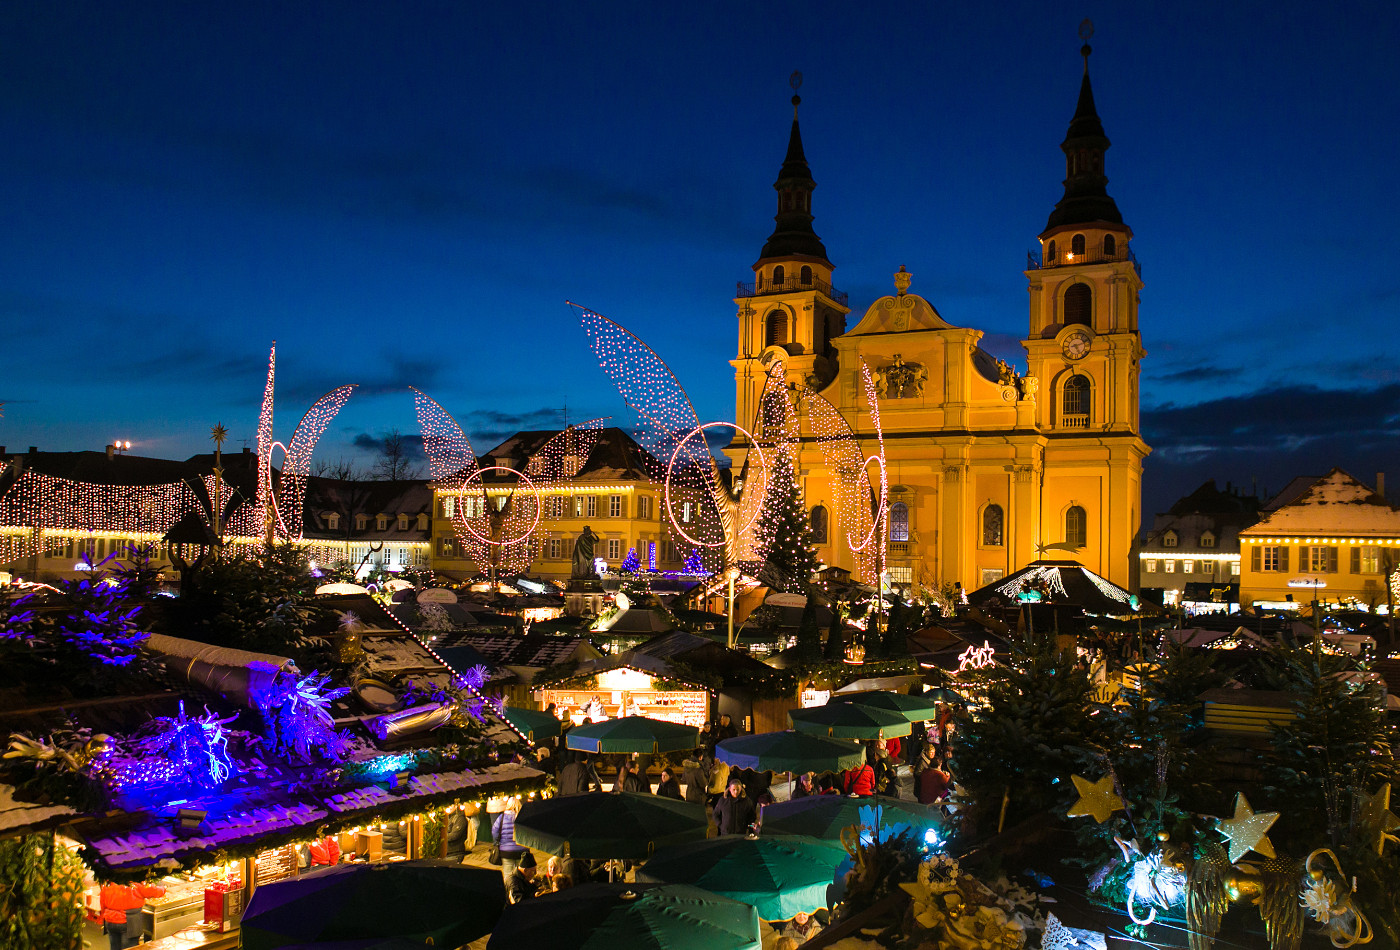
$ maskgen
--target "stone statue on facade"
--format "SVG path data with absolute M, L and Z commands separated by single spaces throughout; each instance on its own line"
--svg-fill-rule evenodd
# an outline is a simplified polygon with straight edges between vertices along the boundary
M 597 579 L 594 559 L 595 545 L 598 537 L 587 524 L 581 533 L 576 539 L 573 550 L 571 578 L 576 579 Z
M 875 371 L 877 386 L 885 399 L 910 398 L 921 396 L 928 377 L 927 371 L 921 362 L 905 362 L 900 354 L 895 354 L 891 364 Z

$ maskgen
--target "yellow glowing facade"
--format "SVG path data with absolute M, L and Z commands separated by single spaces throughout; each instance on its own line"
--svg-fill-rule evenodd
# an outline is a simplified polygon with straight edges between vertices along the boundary
M 908 291 L 912 277 L 900 267 L 893 294 L 874 301 L 849 331 L 845 298 L 831 287 L 832 266 L 810 225 L 810 181 L 795 117 L 788 152 L 776 186 L 779 193 L 778 225 L 755 266 L 755 283 L 738 297 L 739 353 L 735 360 L 736 418 L 742 425 L 754 420 L 768 365 L 780 357 L 795 395 L 810 387 L 832 404 L 851 425 L 867 457 L 878 450 L 861 379 L 862 360 L 876 380 L 891 490 L 886 566 L 892 582 L 934 586 L 952 582 L 974 590 L 1037 559 L 1073 559 L 1122 587 L 1137 588 L 1134 542 L 1141 522 L 1141 463 L 1149 451 L 1139 432 L 1139 371 L 1144 352 L 1137 323 L 1141 276 L 1130 249 L 1132 234 L 1104 189 L 1103 152 L 1109 146 L 1094 109 L 1086 67 L 1076 114 L 1062 148 L 1068 161 L 1064 195 L 1039 238 L 1040 256 L 1025 273 L 1030 290 L 1026 372 L 1020 375 L 979 348 L 982 331 L 952 325 L 925 299 Z M 797 463 L 822 562 L 852 570 L 854 565 L 830 478 L 806 413 L 796 395 L 804 432 Z M 740 465 L 746 446 L 739 440 L 727 452 Z

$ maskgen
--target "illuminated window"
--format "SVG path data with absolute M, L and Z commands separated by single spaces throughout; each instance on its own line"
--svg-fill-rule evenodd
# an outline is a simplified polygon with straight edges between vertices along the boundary
M 621 539 L 613 538 L 607 539 L 607 548 L 608 552 L 607 557 L 611 560 L 615 560 L 621 558 L 621 547 L 622 543 Z
M 1087 326 L 1092 326 L 1093 306 L 1093 300 L 1092 291 L 1089 285 L 1084 283 L 1076 283 L 1067 289 L 1064 298 L 1064 324 L 1069 325 L 1075 324 Z
M 439 539 L 439 554 L 444 557 L 455 557 L 459 556 L 457 539 L 454 537 L 443 537 Z
M 1085 238 L 1083 234 L 1077 234 L 1072 237 L 1071 252 L 1077 256 L 1082 256 L 1085 252 Z
M 684 501 L 681 507 L 681 521 L 688 524 L 692 521 L 694 509 L 691 501 Z
M 1176 562 L 1170 559 L 1163 561 L 1165 573 L 1175 573 Z
M 1087 377 L 1077 374 L 1068 378 L 1063 386 L 1062 415 L 1062 424 L 1068 427 L 1084 428 L 1088 426 L 1090 413 L 1091 395 L 1091 384 Z
M 1169 530 L 1162 536 L 1162 543 L 1164 547 L 1175 547 L 1178 545 L 1179 541 L 1177 534 L 1173 531 Z
M 562 543 L 561 539 L 555 538 L 548 541 L 548 558 L 556 560 L 561 559 L 562 555 Z
M 786 310 L 775 309 L 767 315 L 766 322 L 765 345 L 781 345 L 788 343 L 788 322 Z
M 1260 572 L 1287 572 L 1289 568 L 1289 550 L 1287 546 L 1277 546 L 1273 545 L 1263 546 L 1256 545 L 1251 548 L 1251 566 L 1253 571 Z
M 984 508 L 982 530 L 982 545 L 990 547 L 999 547 L 1003 545 L 1003 523 L 1004 515 L 1002 507 L 994 503 Z
M 1182 561 L 1182 573 L 1194 573 L 1195 561 L 1190 559 L 1187 559 Z
M 454 517 L 456 505 L 456 499 L 452 496 L 441 498 L 441 517 L 448 518 Z
M 981 585 L 979 585 L 984 587 L 1001 579 L 1004 575 L 1004 570 L 997 568 L 985 568 L 980 571 Z
M 326 522 L 328 530 L 339 530 L 340 515 L 336 513 L 330 513 L 326 515 Z
M 904 566 L 892 566 L 887 568 L 886 573 L 891 584 L 906 585 L 912 584 L 913 580 L 913 571 L 912 567 Z
M 388 519 L 387 515 L 381 513 L 376 516 L 376 531 L 386 531 L 388 524 Z
M 1157 570 L 1157 559 L 1144 559 L 1144 571 L 1150 573 L 1155 573 Z
M 1116 241 L 1113 235 L 1109 234 L 1104 236 L 1103 243 L 1103 249 L 1106 257 L 1113 257 L 1116 253 Z
M 1376 546 L 1353 546 L 1350 553 L 1351 573 L 1381 573 L 1381 565 L 1380 548 Z
M 894 542 L 907 542 L 909 538 L 909 514 L 907 505 L 902 502 L 897 502 L 890 506 L 890 540 Z
M 1216 545 L 1216 539 L 1212 532 L 1207 531 L 1202 533 L 1199 543 L 1201 548 L 1214 548 Z
M 1087 543 L 1087 515 L 1084 508 L 1074 504 L 1067 509 L 1065 517 L 1065 542 L 1071 545 L 1082 547 Z
M 622 495 L 611 495 L 609 498 L 609 517 L 618 518 L 622 516 Z
M 1300 547 L 1299 562 L 1300 570 L 1304 570 L 1314 573 L 1337 573 L 1338 554 L 1336 546 L 1315 546 Z
M 1237 560 L 1229 561 L 1229 567 L 1231 575 L 1237 577 L 1239 576 L 1241 568 L 1241 561 Z
M 809 527 L 811 535 L 811 543 L 818 544 L 823 544 L 827 542 L 828 524 L 828 512 L 825 506 L 817 505 L 811 511 L 809 521 Z
M 596 517 L 597 513 L 597 496 L 586 496 L 586 512 L 588 517 Z

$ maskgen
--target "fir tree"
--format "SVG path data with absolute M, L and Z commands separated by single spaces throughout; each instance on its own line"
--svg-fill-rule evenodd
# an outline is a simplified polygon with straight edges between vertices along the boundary
M 815 598 L 809 594 L 801 616 L 796 639 L 796 651 L 799 665 L 812 665 L 821 659 L 822 649 L 820 629 L 817 620 L 817 604 Z
M 640 568 L 640 562 L 635 548 L 630 548 L 620 568 L 620 572 L 626 574 L 634 574 L 638 572 Z
M 800 593 L 805 591 L 818 562 L 810 543 L 810 527 L 804 503 L 796 481 L 790 450 L 781 447 L 776 453 L 770 472 L 769 486 L 757 527 L 758 536 L 767 540 L 764 566 L 782 591 Z
M 1057 650 L 1050 634 L 1031 635 L 1017 647 L 1007 664 L 989 671 L 985 703 L 973 710 L 963 710 L 958 717 L 953 771 L 987 821 L 995 828 L 1004 794 L 1008 797 L 1007 826 L 1051 807 L 1061 809 L 1072 803 L 1070 775 L 1087 773 L 1096 780 L 1088 738 L 1093 729 L 1089 705 L 1091 689 L 1086 669 L 1076 661 L 1075 652 Z
M 831 621 L 829 627 L 823 656 L 827 661 L 838 662 L 845 658 L 844 625 L 839 604 L 833 601 L 831 608 Z

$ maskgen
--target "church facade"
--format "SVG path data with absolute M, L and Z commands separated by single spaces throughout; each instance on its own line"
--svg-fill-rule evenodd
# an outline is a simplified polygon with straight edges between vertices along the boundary
M 863 363 L 874 380 L 890 486 L 885 568 L 893 583 L 935 587 L 953 582 L 975 590 L 1038 559 L 1072 559 L 1120 586 L 1136 589 L 1135 541 L 1141 520 L 1141 470 L 1149 450 L 1139 432 L 1139 372 L 1144 353 L 1137 324 L 1141 274 L 1131 248 L 1132 233 L 1106 189 L 1103 157 L 1110 144 L 1097 114 L 1089 77 L 1087 44 L 1079 98 L 1062 149 L 1066 159 L 1064 193 L 1039 236 L 1040 258 L 1028 261 L 1029 311 L 1024 340 L 1027 370 L 1020 374 L 979 347 L 982 331 L 949 323 L 930 301 L 910 291 L 912 276 L 899 267 L 891 294 L 872 302 L 850 327 L 848 300 L 832 286 L 833 266 L 812 225 L 813 180 L 802 149 L 796 95 L 788 149 L 775 186 L 778 196 L 776 226 L 753 267 L 756 280 L 736 297 L 739 343 L 735 360 L 736 420 L 743 426 L 755 419 L 769 366 L 780 358 L 803 427 L 796 462 L 820 560 L 850 570 L 856 563 L 804 399 L 825 398 L 848 421 L 867 458 L 879 451 L 862 375 Z M 741 436 L 726 450 L 739 472 L 749 447 Z

